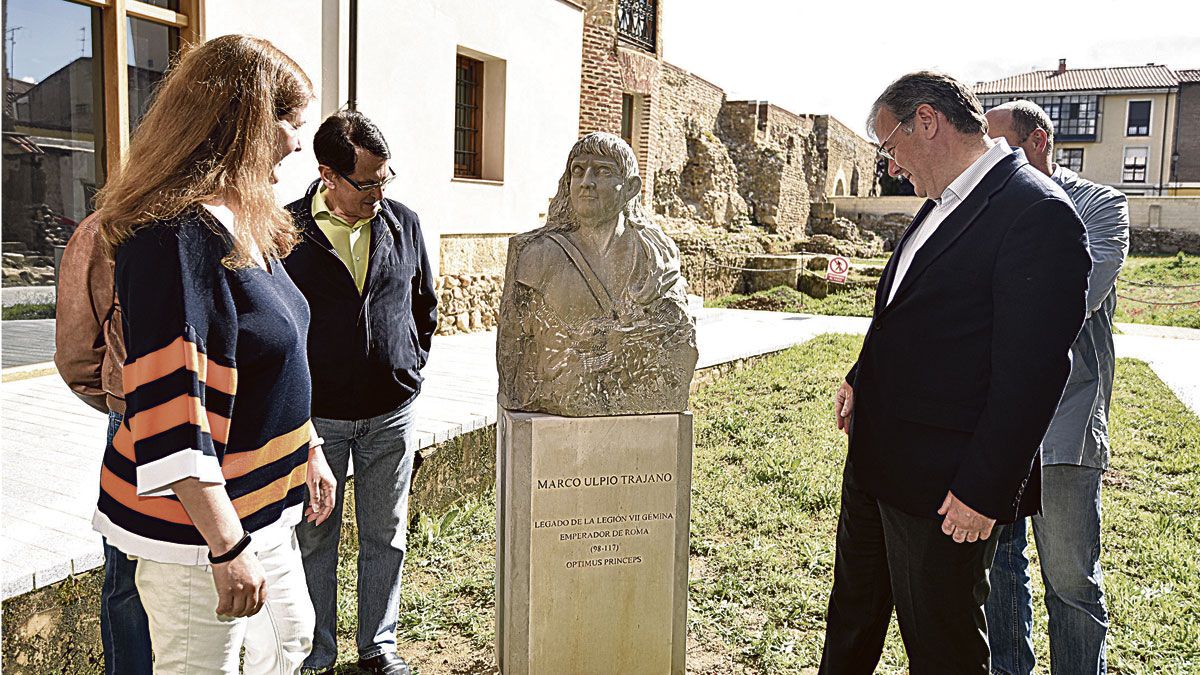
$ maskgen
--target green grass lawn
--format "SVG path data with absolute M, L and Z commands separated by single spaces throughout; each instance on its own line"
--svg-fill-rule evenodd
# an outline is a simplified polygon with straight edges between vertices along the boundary
M 1200 257 L 1181 254 L 1174 256 L 1129 256 L 1122 271 L 1118 291 L 1122 297 L 1118 299 L 1115 321 L 1195 328 L 1200 329 Z M 1153 305 L 1141 301 L 1188 304 Z M 1160 286 L 1189 286 L 1193 286 L 1189 288 L 1164 288 Z M 1157 286 L 1147 286 L 1138 284 L 1153 284 Z
M 1114 321 L 1184 327 L 1200 329 L 1200 257 L 1181 254 L 1174 256 L 1129 256 L 1117 287 L 1120 294 Z M 874 289 L 856 288 L 817 299 L 791 288 L 781 286 L 749 295 L 733 294 L 708 301 L 705 306 L 844 316 L 871 316 L 874 299 Z M 1151 305 L 1141 301 L 1186 304 Z M 1161 286 L 1189 286 L 1195 287 L 1165 288 Z
M 55 318 L 56 312 L 56 308 L 54 304 L 17 304 L 2 308 L 2 320 L 19 320 L 42 319 L 50 319 Z
M 707 385 L 691 400 L 696 419 L 688 633 L 689 670 L 694 673 L 802 673 L 818 664 L 832 573 L 834 541 L 845 441 L 830 421 L 831 394 L 857 352 L 860 337 L 826 335 Z M 1114 461 L 1104 486 L 1104 565 L 1111 617 L 1109 664 L 1112 673 L 1200 673 L 1200 420 L 1184 407 L 1144 363 L 1123 358 L 1118 364 L 1112 426 Z M 402 601 L 400 651 L 426 674 L 491 673 L 493 630 L 494 503 L 491 494 L 438 520 L 425 519 L 412 533 Z M 354 662 L 352 535 L 343 548 L 340 601 L 342 662 Z M 1037 653 L 1044 670 L 1049 661 L 1039 573 L 1034 570 Z M 899 673 L 905 670 L 903 648 L 893 622 L 880 672 Z

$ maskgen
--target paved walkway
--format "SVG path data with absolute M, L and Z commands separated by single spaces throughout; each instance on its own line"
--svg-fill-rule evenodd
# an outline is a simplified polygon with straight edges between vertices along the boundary
M 1185 405 L 1195 413 L 1200 414 L 1200 339 L 1193 337 L 1182 339 L 1123 334 L 1115 336 L 1115 344 L 1118 357 L 1129 357 L 1145 361 Z
M 55 319 L 40 319 L 36 320 L 0 321 L 0 367 L 7 368 L 43 363 L 52 361 L 55 348 Z
M 42 304 L 46 303 L 53 304 L 56 299 L 56 286 L 5 286 L 0 291 L 0 305 L 7 307 L 18 304 Z
M 0 390 L 0 427 L 3 485 L 0 494 L 0 512 L 4 525 L 0 546 L 4 598 L 27 592 L 100 565 L 100 541 L 89 525 L 96 498 L 106 419 L 77 400 L 55 374 L 5 383 Z M 426 372 L 427 382 L 415 408 L 420 446 L 425 447 L 495 422 L 497 377 L 494 365 L 495 332 L 436 337 Z M 825 333 L 864 333 L 868 319 L 732 310 L 701 309 L 698 327 L 699 364 L 702 368 L 784 349 Z M 1185 338 L 1200 336 L 1200 330 L 1166 337 L 1149 334 L 1117 335 L 1118 355 L 1145 359 L 1193 411 L 1200 411 L 1200 341 Z M 4 341 L 15 339 L 6 323 Z

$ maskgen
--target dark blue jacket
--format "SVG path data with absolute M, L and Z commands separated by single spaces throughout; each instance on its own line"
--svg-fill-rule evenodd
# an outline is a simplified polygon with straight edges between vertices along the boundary
M 1061 397 L 1070 368 L 1069 351 L 1083 323 L 1090 261 L 1083 226 L 1066 194 L 1016 152 L 1002 159 L 942 223 L 915 255 L 890 305 L 886 302 L 900 255 L 893 254 L 878 284 L 874 316 L 858 360 L 846 379 L 856 390 L 848 460 L 860 484 L 877 499 L 912 514 L 934 517 L 949 490 L 971 508 L 1003 523 L 1037 512 L 1040 506 L 1039 446 Z M 934 207 L 931 200 L 920 211 L 896 248 L 902 250 L 915 227 Z
M 420 371 L 426 363 L 437 321 L 434 281 L 417 214 L 400 203 L 386 198 L 371 225 L 370 258 L 363 290 L 360 294 L 349 272 L 311 215 L 311 203 L 319 182 L 313 182 L 303 198 L 287 206 L 303 236 L 284 263 L 290 276 L 309 302 L 312 316 L 308 341 L 308 357 L 313 387 L 312 416 L 343 420 L 366 419 L 392 410 L 416 397 L 422 381 Z

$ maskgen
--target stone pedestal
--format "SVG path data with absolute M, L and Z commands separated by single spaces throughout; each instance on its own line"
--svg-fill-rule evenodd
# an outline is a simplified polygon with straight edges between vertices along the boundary
M 536 413 L 513 412 L 501 408 L 498 415 L 497 486 L 497 658 L 503 675 L 581 675 L 621 673 L 625 675 L 685 675 L 685 660 L 692 436 L 691 413 L 570 418 Z

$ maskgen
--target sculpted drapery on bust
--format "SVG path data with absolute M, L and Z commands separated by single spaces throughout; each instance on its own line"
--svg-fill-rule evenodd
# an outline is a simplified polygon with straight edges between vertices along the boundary
M 635 155 L 627 143 L 613 134 L 593 133 L 581 138 L 570 152 L 544 227 L 511 238 L 500 315 L 497 355 L 500 405 L 508 409 L 571 416 L 588 416 L 680 412 L 686 409 L 689 387 L 697 359 L 694 322 L 686 310 L 686 284 L 680 272 L 679 252 L 673 241 L 649 220 L 640 200 L 641 183 Z

